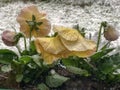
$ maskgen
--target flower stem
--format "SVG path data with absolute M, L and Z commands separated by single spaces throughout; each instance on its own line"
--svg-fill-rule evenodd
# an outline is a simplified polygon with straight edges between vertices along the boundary
M 93 70 L 97 70 L 98 69 L 87 60 L 89 59 L 84 59 L 84 60 Z
M 101 38 L 102 26 L 103 26 L 102 23 L 101 24 L 98 36 L 97 44 L 96 53 L 98 51 Z
M 100 49 L 103 50 L 107 48 L 107 45 L 108 47 L 111 41 L 108 42 Z
M 29 42 L 29 46 L 31 42 L 31 38 L 32 34 L 31 36 L 32 32 L 32 28 L 31 26 L 30 31 Z
M 32 25 L 30 28 L 30 32 L 29 41 L 29 46 L 31 44 L 32 32 L 34 28 Z
M 21 51 L 18 45 L 16 45 L 16 47 L 20 55 L 21 55 Z
M 24 41 L 24 45 L 26 52 L 27 50 L 27 45 L 25 36 L 23 34 Z

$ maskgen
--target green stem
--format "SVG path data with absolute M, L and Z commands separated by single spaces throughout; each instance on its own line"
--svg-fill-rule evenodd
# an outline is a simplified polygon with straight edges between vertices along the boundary
M 23 35 L 24 40 L 24 44 L 25 46 L 24 45 L 26 52 L 27 50 L 27 45 L 25 36 Z
M 16 47 L 20 55 L 21 55 L 21 51 L 18 45 L 16 45 Z
M 96 66 L 95 68 L 91 63 L 89 63 L 87 59 L 84 59 L 85 62 L 92 68 L 94 69 L 92 70 L 97 70 Z
M 106 49 L 108 45 L 109 45 L 111 41 L 107 42 L 101 49 L 102 50 Z
M 33 28 L 31 26 L 30 31 L 29 42 L 29 46 L 31 42 L 31 38 L 32 34 L 31 36 Z
M 102 23 L 101 24 L 98 37 L 97 44 L 96 53 L 98 51 L 101 38 L 102 26 L 103 26 Z
M 31 42 L 32 32 L 34 28 L 32 25 L 30 28 L 30 32 L 29 43 L 29 47 L 31 44 Z M 30 49 L 29 50 L 30 52 Z

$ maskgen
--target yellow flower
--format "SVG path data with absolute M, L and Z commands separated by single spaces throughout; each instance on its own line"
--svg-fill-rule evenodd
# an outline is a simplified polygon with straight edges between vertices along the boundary
M 54 32 L 57 32 L 60 37 L 61 38 L 62 38 L 68 41 L 77 41 L 80 35 L 77 30 L 71 28 L 67 28 L 66 26 L 66 28 L 62 26 L 54 26 L 53 28 Z M 81 35 L 81 37 L 82 37 L 82 36 Z
M 19 22 L 20 26 L 21 33 L 22 31 L 26 36 L 27 37 L 31 36 L 30 35 L 31 26 L 33 26 L 32 29 L 34 30 L 31 31 L 31 35 L 35 37 L 39 37 L 40 35 L 40 37 L 48 35 L 49 31 L 50 33 L 51 26 L 50 22 L 47 20 L 45 16 L 46 16 L 46 14 L 42 12 L 39 12 L 39 11 L 36 6 L 32 6 L 34 5 L 30 6 L 29 6 L 22 9 L 20 13 L 17 17 L 17 21 Z
M 40 52 L 44 60 L 47 64 L 51 64 L 55 61 L 61 58 L 64 58 L 70 56 L 87 57 L 88 57 L 94 53 L 96 48 L 96 44 L 92 41 L 91 40 L 87 40 L 84 38 L 82 36 L 77 30 L 69 28 L 67 28 L 59 26 L 56 26 L 52 29 L 54 29 L 54 31 L 58 33 L 57 36 L 53 37 L 51 37 L 37 38 L 35 41 L 36 48 L 39 54 Z
M 67 50 L 71 51 L 72 54 L 80 57 L 87 57 L 93 54 L 96 48 L 96 46 L 95 42 L 94 42 L 90 40 L 88 40 L 82 37 L 82 35 L 75 29 L 68 28 L 60 26 L 54 26 L 53 30 L 56 32 L 58 32 L 58 35 L 62 43 L 67 49 Z
M 36 38 L 35 43 L 36 47 L 36 51 L 37 50 L 39 54 L 40 52 L 44 60 L 47 64 L 52 64 L 52 63 L 60 58 L 65 57 L 67 57 L 69 53 L 66 49 L 62 44 L 57 36 L 55 37 L 50 37 L 52 38 L 47 37 L 41 38 Z

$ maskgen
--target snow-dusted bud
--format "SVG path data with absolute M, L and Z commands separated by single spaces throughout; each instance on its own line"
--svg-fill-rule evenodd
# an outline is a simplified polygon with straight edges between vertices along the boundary
M 113 26 L 109 25 L 105 28 L 104 35 L 105 39 L 109 41 L 113 41 L 118 39 L 119 37 L 119 33 Z
M 14 38 L 16 34 L 16 33 L 12 31 L 7 30 L 3 32 L 2 35 L 2 41 L 3 41 L 5 45 L 10 46 L 15 46 L 16 44 L 16 42 Z

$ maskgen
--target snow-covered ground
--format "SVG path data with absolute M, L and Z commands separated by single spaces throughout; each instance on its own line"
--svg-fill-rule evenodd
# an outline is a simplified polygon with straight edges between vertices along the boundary
M 52 24 L 54 24 L 68 26 L 72 27 L 74 25 L 79 24 L 80 27 L 83 27 L 87 29 L 88 33 L 92 33 L 99 30 L 100 23 L 103 21 L 106 21 L 115 26 L 118 31 L 120 32 L 120 0 L 104 0 L 104 3 L 103 0 L 98 0 L 100 1 L 94 0 L 97 2 L 95 2 L 90 6 L 81 7 L 80 5 L 76 5 L 73 3 L 69 4 L 59 3 L 54 3 L 53 0 L 52 1 L 47 3 L 43 2 L 36 2 L 35 5 L 38 6 L 39 10 L 43 10 L 43 11 L 47 12 L 49 20 L 50 20 Z M 3 31 L 4 30 L 13 30 L 12 26 L 13 27 L 16 28 L 19 32 L 19 25 L 16 21 L 16 18 L 18 14 L 22 8 L 30 5 L 35 3 L 30 2 L 24 3 L 19 1 L 15 1 L 15 2 L 5 4 L 5 3 L 0 2 L 0 35 Z M 113 45 L 116 46 L 120 45 L 120 39 L 117 39 L 119 40 L 113 42 Z M 0 48 L 6 48 L 6 47 L 2 42 L 0 38 Z M 12 48 L 14 48 L 13 46 Z

